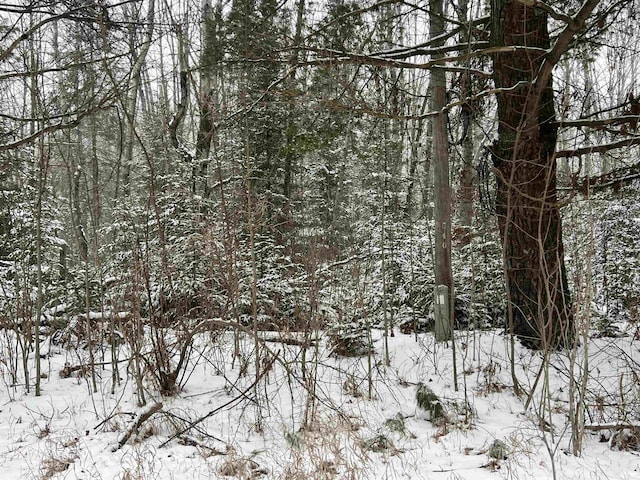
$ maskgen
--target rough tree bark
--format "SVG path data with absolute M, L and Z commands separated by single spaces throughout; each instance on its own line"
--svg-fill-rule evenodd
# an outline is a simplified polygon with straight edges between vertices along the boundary
M 451 270 L 451 191 L 449 179 L 449 149 L 446 117 L 444 108 L 447 102 L 446 97 L 446 72 L 441 69 L 433 69 L 431 73 L 430 87 L 431 91 L 431 110 L 439 112 L 432 121 L 434 188 L 434 205 L 435 227 L 434 270 L 436 293 L 436 303 L 443 303 L 437 293 L 442 285 L 447 287 L 449 306 L 448 312 L 453 311 L 453 282 Z M 445 30 L 443 0 L 430 0 L 429 4 L 430 12 L 429 22 L 431 38 L 436 38 L 442 35 Z M 436 339 L 441 342 L 450 339 L 452 335 L 450 319 L 438 314 L 436 309 L 435 329 Z M 433 41 L 433 47 L 441 47 L 445 43 L 444 39 Z M 442 58 L 443 54 L 437 53 L 431 57 L 435 60 Z
M 509 320 L 513 331 L 526 346 L 544 349 L 569 345 L 573 336 L 573 320 L 571 299 L 566 277 L 560 213 L 556 190 L 556 160 L 555 151 L 557 136 L 550 69 L 541 75 L 547 67 L 551 45 L 548 28 L 548 16 L 545 12 L 526 6 L 518 0 L 492 0 L 492 44 L 496 46 L 519 46 L 511 51 L 494 54 L 494 85 L 503 91 L 497 96 L 499 125 L 497 139 L 492 148 L 493 161 L 497 178 L 496 209 L 503 244 L 505 276 L 507 284 Z

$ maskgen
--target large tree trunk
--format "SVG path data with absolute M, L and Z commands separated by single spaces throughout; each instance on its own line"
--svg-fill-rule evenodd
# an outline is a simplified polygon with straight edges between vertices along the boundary
M 498 139 L 493 146 L 493 160 L 497 177 L 496 209 L 502 238 L 508 295 L 509 319 L 512 330 L 526 346 L 545 349 L 568 345 L 572 339 L 573 323 L 571 300 L 566 278 L 561 223 L 556 191 L 556 165 L 555 152 L 557 129 L 553 123 L 555 116 L 551 76 L 544 86 L 534 83 L 550 44 L 546 13 L 526 6 L 518 0 L 492 0 L 492 43 L 496 46 L 520 46 L 516 49 L 493 55 L 495 87 L 505 89 L 498 97 Z

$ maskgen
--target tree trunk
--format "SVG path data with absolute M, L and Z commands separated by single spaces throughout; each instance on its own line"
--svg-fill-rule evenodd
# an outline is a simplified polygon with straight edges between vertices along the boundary
M 498 97 L 498 138 L 492 148 L 493 161 L 497 177 L 496 208 L 502 241 L 506 283 L 507 283 L 509 320 L 512 330 L 526 346 L 544 349 L 569 345 L 573 336 L 573 321 L 571 300 L 566 278 L 560 214 L 556 191 L 556 162 L 555 153 L 557 130 L 553 123 L 555 116 L 551 75 L 545 85 L 534 84 L 550 44 L 547 13 L 525 6 L 519 0 L 492 0 L 492 44 L 496 46 L 521 46 L 516 50 L 494 54 L 494 86 L 505 89 Z
M 447 311 L 452 311 L 453 297 L 451 266 L 451 192 L 449 180 L 449 158 L 447 124 L 444 108 L 446 104 L 446 72 L 441 69 L 433 69 L 431 73 L 431 110 L 440 112 L 433 119 L 432 125 L 433 145 L 435 237 L 434 260 L 435 287 L 446 286 L 450 296 L 450 307 Z M 444 34 L 444 27 L 443 4 L 442 0 L 430 0 L 430 37 L 434 38 Z M 436 310 L 436 339 L 441 342 L 451 338 L 451 328 L 450 319 L 437 316 Z M 434 41 L 433 46 L 438 47 L 444 44 L 444 40 Z M 432 58 L 437 59 L 442 57 L 442 53 L 436 53 Z
M 123 106 L 125 110 L 124 114 L 127 121 L 128 127 L 124 141 L 123 169 L 122 180 L 124 191 L 124 196 L 128 197 L 131 192 L 130 178 L 134 160 L 134 146 L 136 142 L 136 137 L 138 93 L 139 93 L 141 80 L 141 71 L 145 63 L 147 54 L 151 45 L 155 22 L 155 0 L 150 0 L 148 8 L 148 12 L 146 21 L 147 27 L 144 38 L 138 51 L 136 46 L 137 40 L 133 29 L 129 38 L 130 50 L 132 55 L 133 63 L 130 76 L 129 92 L 126 99 L 126 104 Z M 131 18 L 136 18 L 134 13 Z
M 475 192 L 475 170 L 473 165 L 474 145 L 473 117 L 474 113 L 473 107 L 468 103 L 464 103 L 461 108 L 460 128 L 461 136 L 457 141 L 462 148 L 462 164 L 460 170 L 459 188 L 457 197 L 460 227 L 453 232 L 458 231 L 459 235 L 454 235 L 457 239 L 457 244 L 459 248 L 469 245 L 471 241 L 474 210 L 473 203 Z M 468 15 L 470 15 L 468 0 L 460 0 L 458 4 L 458 18 L 463 26 L 458 37 L 459 44 L 471 43 Z M 460 82 L 460 97 L 468 100 L 472 93 L 471 84 L 471 75 L 466 72 L 461 75 Z
M 201 26 L 203 48 L 200 57 L 200 95 L 199 99 L 200 115 L 197 134 L 196 147 L 196 164 L 194 164 L 194 183 L 193 187 L 194 193 L 200 190 L 205 198 L 209 198 L 210 192 L 208 180 L 211 148 L 216 136 L 214 117 L 219 114 L 220 105 L 218 88 L 219 66 L 223 52 L 219 42 L 221 15 L 221 5 L 218 1 L 214 11 L 209 1 L 203 1 L 203 22 Z

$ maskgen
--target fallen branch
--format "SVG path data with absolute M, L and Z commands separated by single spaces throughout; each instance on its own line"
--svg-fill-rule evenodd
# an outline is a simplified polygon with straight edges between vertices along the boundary
M 112 362 L 95 362 L 91 364 L 70 365 L 69 363 L 65 363 L 64 367 L 59 373 L 59 378 L 69 378 L 75 372 L 80 371 L 81 373 L 85 373 L 93 367 L 100 367 L 108 366 L 112 365 Z M 128 361 L 129 359 L 120 360 L 120 362 Z
M 584 425 L 584 429 L 591 431 L 612 430 L 635 429 L 640 429 L 640 424 L 622 424 L 612 423 L 610 424 L 602 424 Z
M 290 337 L 284 337 L 280 338 L 274 337 L 276 338 L 264 338 L 265 342 L 277 343 L 281 343 L 287 345 L 295 346 L 299 346 L 303 348 L 307 348 L 312 347 L 316 345 L 315 341 L 311 339 L 298 339 Z
M 209 446 L 202 442 L 190 436 L 186 435 L 182 435 L 178 437 L 182 444 L 189 446 L 194 446 L 205 450 L 211 455 L 227 455 L 227 452 L 214 447 Z
M 146 422 L 151 416 L 160 411 L 163 407 L 163 403 L 155 403 L 146 410 L 141 413 L 133 424 L 131 425 L 120 439 L 117 446 L 112 449 L 112 452 L 115 452 L 124 446 L 132 435 L 137 432 L 144 422 Z
M 164 447 L 174 439 L 182 436 L 191 429 L 205 420 L 210 417 L 229 406 L 246 397 L 248 392 L 250 392 L 270 370 L 277 359 L 279 355 L 277 354 L 270 359 L 268 364 L 264 366 L 262 371 L 258 377 L 244 390 L 237 396 L 203 416 L 195 420 L 185 427 L 168 438 L 167 440 L 160 444 L 160 448 Z
M 107 417 L 94 427 L 93 426 L 94 430 L 97 430 L 111 420 L 117 416 L 121 416 L 124 415 L 128 416 L 132 416 L 135 414 L 132 412 L 115 412 Z

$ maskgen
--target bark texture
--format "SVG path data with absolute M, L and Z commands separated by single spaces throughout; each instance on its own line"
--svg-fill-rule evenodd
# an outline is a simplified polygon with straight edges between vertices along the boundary
M 525 345 L 535 348 L 555 348 L 568 345 L 573 337 L 573 321 L 571 300 L 566 278 L 560 214 L 556 190 L 556 163 L 555 152 L 557 133 L 551 76 L 541 85 L 534 83 L 550 45 L 547 14 L 515 0 L 492 0 L 492 43 L 496 46 L 519 46 L 512 51 L 494 54 L 494 80 L 496 87 L 505 89 L 498 97 L 498 139 L 493 146 L 493 161 L 497 177 L 496 209 L 503 245 L 506 278 L 509 297 L 509 320 L 514 332 Z
M 451 269 L 451 190 L 449 180 L 449 158 L 447 124 L 444 108 L 446 104 L 446 73 L 440 69 L 436 69 L 431 72 L 430 88 L 431 92 L 431 110 L 439 112 L 432 120 L 434 189 L 435 242 L 434 253 L 434 273 L 436 290 L 443 285 L 447 287 L 450 305 L 446 311 L 451 311 L 453 303 L 453 285 Z M 443 0 L 430 0 L 429 4 L 430 12 L 430 38 L 438 38 L 445 30 L 443 8 Z M 436 309 L 436 340 L 445 341 L 451 338 L 452 332 L 450 319 L 438 314 Z M 432 42 L 434 47 L 438 47 L 444 44 L 444 39 Z M 433 60 L 443 58 L 441 53 L 433 55 Z

